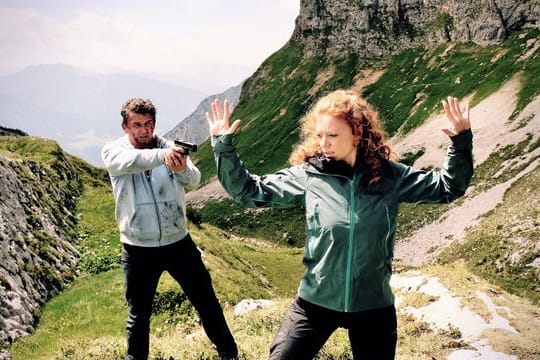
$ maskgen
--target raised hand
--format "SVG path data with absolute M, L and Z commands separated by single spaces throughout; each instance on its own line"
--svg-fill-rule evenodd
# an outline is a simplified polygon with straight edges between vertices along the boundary
M 224 100 L 222 108 L 220 103 L 217 99 L 212 102 L 211 107 L 211 112 L 213 113 L 206 112 L 206 118 L 208 122 L 209 126 L 210 136 L 215 136 L 220 135 L 231 134 L 235 132 L 240 124 L 240 120 L 235 120 L 231 125 L 229 124 L 230 114 L 230 106 L 228 100 Z
M 453 97 L 449 96 L 447 101 L 442 101 L 443 107 L 450 124 L 450 128 L 443 128 L 442 131 L 447 135 L 451 137 L 471 128 L 470 117 L 470 109 L 468 104 L 465 105 L 465 110 L 464 115 L 461 109 L 458 99 Z

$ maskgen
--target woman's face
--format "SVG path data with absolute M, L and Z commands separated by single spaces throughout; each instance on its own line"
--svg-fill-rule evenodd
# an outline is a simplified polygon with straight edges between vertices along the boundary
M 336 160 L 343 160 L 351 166 L 354 165 L 356 158 L 356 146 L 359 140 L 359 136 L 353 135 L 351 126 L 344 120 L 332 116 L 328 114 L 323 114 L 316 120 L 315 133 L 319 140 L 319 143 L 324 155 L 328 158 L 332 158 Z

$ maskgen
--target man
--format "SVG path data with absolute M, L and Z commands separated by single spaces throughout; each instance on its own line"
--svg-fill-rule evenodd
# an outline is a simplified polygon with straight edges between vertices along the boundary
M 194 187 L 200 182 L 200 173 L 183 149 L 155 134 L 156 108 L 150 100 L 134 98 L 127 101 L 121 108 L 122 128 L 127 135 L 105 145 L 102 151 L 102 158 L 109 173 L 116 203 L 115 217 L 119 227 L 122 246 L 122 261 L 125 283 L 125 292 L 129 313 L 126 327 L 127 343 L 127 360 L 147 359 L 149 351 L 149 331 L 152 303 L 161 274 L 166 270 L 178 282 L 200 316 L 205 331 L 216 347 L 221 359 L 237 359 L 237 346 L 227 325 L 220 305 L 215 295 L 210 276 L 201 259 L 201 255 L 193 242 L 187 229 L 186 208 L 184 187 Z

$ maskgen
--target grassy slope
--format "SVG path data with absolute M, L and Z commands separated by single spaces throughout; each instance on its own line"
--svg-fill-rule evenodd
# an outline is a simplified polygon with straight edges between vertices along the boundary
M 471 266 L 472 271 L 482 277 L 520 296 L 530 299 L 538 305 L 540 304 L 540 294 L 538 286 L 540 275 L 540 270 L 530 265 L 539 257 L 538 244 L 540 237 L 540 186 L 540 167 L 538 167 L 514 184 L 505 195 L 504 202 L 493 211 L 484 216 L 480 225 L 469 231 L 464 243 L 450 247 L 440 258 L 440 263 L 448 263 L 460 258 L 467 259 Z M 526 198 L 527 206 L 523 205 Z
M 534 40 L 540 35 L 540 31 L 534 30 L 514 35 L 501 46 L 480 47 L 473 44 L 460 44 L 442 45 L 429 51 L 419 48 L 406 51 L 389 62 L 382 77 L 376 82 L 365 88 L 363 94 L 380 110 L 389 136 L 399 131 L 406 132 L 420 125 L 433 111 L 440 111 L 440 101 L 450 94 L 460 98 L 473 93 L 472 104 L 477 103 L 502 86 L 504 82 L 516 75 L 520 75 L 521 82 L 515 114 L 540 93 L 540 78 L 536 75 L 540 69 L 540 51 L 534 51 Z M 293 130 L 288 133 L 288 142 L 293 144 L 297 137 L 297 120 L 318 95 L 330 89 L 350 86 L 357 79 L 365 66 L 376 66 L 365 61 L 346 59 L 330 64 L 320 59 L 313 59 L 308 63 L 299 61 L 299 50 L 290 44 L 270 57 L 245 85 L 240 103 L 233 114 L 233 118 L 242 118 L 246 124 L 235 138 L 239 153 L 252 173 L 261 174 L 283 166 L 290 149 L 282 146 L 275 146 L 271 140 L 261 141 L 269 124 L 287 122 Z M 225 202 L 220 204 L 212 203 L 199 210 L 201 219 L 224 229 L 243 234 L 265 234 L 269 240 L 282 243 L 284 237 L 296 246 L 303 246 L 303 231 L 296 225 L 304 222 L 302 209 L 276 210 L 271 213 L 242 212 L 238 206 Z M 494 176 L 504 163 L 526 151 L 532 152 L 539 147 L 538 135 L 533 134 L 521 143 L 501 149 L 475 170 L 473 184 L 478 191 L 485 190 L 516 175 L 520 169 L 507 169 L 499 176 Z M 414 204 L 401 206 L 397 240 L 403 239 L 412 231 L 442 216 L 449 208 L 436 205 L 423 205 L 420 213 Z M 527 257 L 523 257 L 514 270 L 509 270 L 506 266 L 494 279 L 501 279 L 501 285 L 515 282 L 518 273 L 538 252 L 534 252 Z M 196 160 L 208 180 L 215 174 L 215 166 L 207 143 Z M 519 290 L 515 286 L 506 288 L 530 295 L 536 303 L 539 297 L 537 289 L 538 273 L 534 274 L 525 281 L 519 281 Z M 317 84 L 317 75 L 330 69 L 334 69 L 333 76 L 325 84 Z M 295 92 L 278 90 L 284 83 L 296 85 Z M 316 85 L 319 90 L 314 96 L 305 95 Z M 284 110 L 277 114 L 267 109 L 271 107 Z M 304 95 L 301 99 L 295 100 L 299 91 Z M 294 97 L 289 104 L 285 95 Z M 454 258 L 467 252 L 457 251 Z M 226 218 L 220 215 L 224 212 L 231 214 Z M 274 153 L 271 158 L 266 153 Z M 461 203 L 461 199 L 451 206 Z
M 347 88 L 363 77 L 362 70 L 385 66 L 383 77 L 363 90 L 363 94 L 380 112 L 387 132 L 390 136 L 401 130 L 406 132 L 420 125 L 432 112 L 440 110 L 440 102 L 450 94 L 459 98 L 475 93 L 472 104 L 477 103 L 499 88 L 514 75 L 521 74 L 521 84 L 516 113 L 540 93 L 540 79 L 536 75 L 540 70 L 540 54 L 538 50 L 528 57 L 522 56 L 535 46 L 527 41 L 540 37 L 539 29 L 515 34 L 502 45 L 483 47 L 472 44 L 460 44 L 442 45 L 434 49 L 419 48 L 408 50 L 392 59 L 388 64 L 351 57 L 332 61 L 318 58 L 302 59 L 302 51 L 298 44 L 289 43 L 266 60 L 252 77 L 245 82 L 240 100 L 232 115 L 231 119 L 241 119 L 242 123 L 235 139 L 239 152 L 251 173 L 262 174 L 285 166 L 292 147 L 298 141 L 298 121 L 313 102 L 326 92 L 339 88 Z M 214 162 L 208 142 L 201 147 L 201 151 L 193 155 L 203 175 L 204 184 L 216 175 Z M 320 85 L 318 75 L 329 70 L 332 76 Z
M 11 349 L 14 359 L 68 358 L 73 359 L 121 359 L 123 354 L 125 311 L 121 286 L 122 276 L 118 268 L 119 246 L 112 214 L 114 205 L 109 187 L 103 182 L 104 174 L 88 166 L 82 171 L 93 174 L 86 179 L 85 195 L 79 202 L 79 228 L 83 275 L 68 289 L 47 304 L 35 334 L 16 343 Z M 226 313 L 246 359 L 264 358 L 276 326 L 293 295 L 302 269 L 300 261 L 301 251 L 297 248 L 264 246 L 237 240 L 226 231 L 211 226 L 212 216 L 208 216 L 201 228 L 191 227 L 195 240 L 205 254 L 204 259 L 211 271 L 219 298 L 225 305 Z M 426 54 L 419 49 L 398 57 L 388 68 L 383 78 L 366 90 L 366 96 L 375 103 L 388 122 L 390 115 L 407 119 L 411 127 L 418 126 L 429 112 L 432 96 L 434 105 L 449 93 L 460 95 L 476 91 L 478 99 L 496 88 L 518 70 L 524 75 L 519 107 L 538 92 L 537 76 L 530 76 L 538 66 L 538 53 L 516 67 L 498 67 L 497 62 L 487 61 L 501 54 L 516 60 L 515 48 L 525 52 L 525 39 L 516 37 L 501 47 L 482 49 L 467 44 L 448 50 L 442 63 L 442 49 Z M 262 173 L 283 166 L 292 146 L 296 141 L 297 120 L 317 96 L 306 96 L 307 92 L 314 84 L 318 72 L 331 66 L 320 59 L 309 63 L 300 62 L 300 50 L 289 44 L 266 61 L 255 76 L 245 84 L 243 98 L 232 117 L 244 119 L 242 129 L 237 139 L 239 148 L 250 170 Z M 212 359 L 214 355 L 181 292 L 166 275 L 160 283 L 156 315 L 153 322 L 153 358 L 158 359 Z M 450 333 L 434 333 L 422 323 L 406 317 L 400 317 L 400 359 L 443 357 L 455 341 Z M 351 86 L 358 72 L 367 64 L 354 59 L 345 59 L 334 65 L 334 77 L 322 86 L 317 94 L 332 88 Z M 230 305 L 250 296 L 279 299 L 277 306 L 235 320 Z M 494 211 L 470 237 L 471 241 L 481 241 L 487 234 L 493 238 L 492 246 L 508 237 L 498 226 L 504 213 Z M 457 258 L 471 259 L 472 269 L 478 264 L 471 248 L 454 248 L 445 259 L 448 272 L 443 267 L 432 270 L 437 276 L 452 277 Z M 444 93 L 428 85 L 420 89 L 409 85 L 415 83 L 416 76 L 403 71 L 417 66 L 418 71 L 431 65 L 429 76 L 439 75 L 432 83 L 440 82 L 446 85 Z M 320 359 L 347 358 L 346 334 L 338 331 L 323 352 Z M 285 217 L 279 226 L 255 217 L 245 227 L 247 235 L 250 228 L 268 226 L 263 232 L 279 234 L 279 229 L 298 221 L 297 217 Z M 467 54 L 477 52 L 478 56 L 468 56 L 470 70 L 482 67 L 491 69 L 469 78 L 466 73 L 460 74 L 460 84 L 455 84 L 458 65 L 450 65 Z M 198 163 L 207 181 L 216 170 L 207 144 L 199 154 Z M 517 211 L 519 197 L 509 192 L 503 211 L 512 211 L 517 222 L 526 221 L 531 214 Z M 425 108 L 425 115 L 409 116 L 419 92 Z M 538 185 L 533 182 L 524 184 L 514 192 L 529 191 L 538 200 Z M 489 258 L 474 270 L 484 277 L 491 274 Z M 466 266 L 461 269 L 459 280 L 476 278 Z M 386 99 L 383 94 L 408 93 L 398 101 Z M 489 280 L 497 282 L 505 277 L 491 276 Z M 445 63 L 452 71 L 438 71 Z M 485 257 L 493 253 L 493 248 L 487 248 Z M 395 131 L 401 126 L 389 126 L 389 131 Z M 469 91 L 458 93 L 462 85 Z M 428 82 L 424 74 L 419 83 Z M 469 85 L 478 82 L 478 88 Z M 483 179 L 490 177 L 487 171 Z M 409 81 L 400 83 L 404 77 Z

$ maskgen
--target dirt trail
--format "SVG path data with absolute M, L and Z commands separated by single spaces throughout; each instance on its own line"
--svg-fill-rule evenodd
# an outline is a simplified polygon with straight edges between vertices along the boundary
M 451 209 L 444 218 L 427 225 L 417 231 L 407 239 L 396 244 L 395 258 L 403 264 L 420 265 L 428 262 L 438 255 L 442 249 L 454 241 L 458 241 L 464 238 L 466 228 L 476 224 L 480 216 L 495 208 L 503 199 L 503 195 L 514 182 L 539 166 L 538 158 L 516 177 L 485 192 L 467 199 L 461 206 Z M 513 79 L 495 93 L 471 109 L 472 128 L 474 135 L 474 145 L 473 154 L 476 167 L 486 160 L 491 153 L 504 146 L 517 143 L 525 139 L 528 134 L 540 134 L 540 97 L 538 97 L 524 109 L 517 120 L 511 123 L 507 120 L 514 109 L 519 82 Z M 393 139 L 393 148 L 399 153 L 413 152 L 423 147 L 426 153 L 415 162 L 414 167 L 440 166 L 449 141 L 440 130 L 446 121 L 443 113 L 430 119 L 422 126 L 404 138 Z M 520 163 L 527 162 L 533 157 L 539 155 L 539 149 L 519 159 Z M 527 125 L 515 130 L 522 119 L 528 119 Z M 422 211 L 422 206 L 418 205 L 418 211 Z M 521 164 L 511 164 L 515 167 Z
M 493 300 L 493 294 L 489 295 L 484 291 L 471 289 L 472 295 L 480 300 L 486 309 L 483 317 L 466 306 L 461 297 L 457 296 L 442 284 L 438 278 L 427 276 L 417 271 L 413 271 L 392 276 L 391 284 L 396 294 L 396 307 L 399 308 L 405 296 L 411 291 L 423 293 L 437 299 L 424 306 L 418 308 L 411 306 L 401 307 L 400 311 L 410 314 L 417 319 L 425 321 L 436 331 L 451 328 L 458 329 L 461 335 L 460 339 L 467 344 L 467 348 L 460 348 L 450 353 L 446 360 L 518 360 L 517 356 L 496 351 L 492 348 L 493 340 L 489 338 L 490 330 L 511 336 L 518 336 L 519 331 L 512 324 L 514 317 L 512 310 L 506 306 L 498 305 L 501 301 L 507 301 L 500 295 L 495 295 L 497 299 Z M 530 320 L 535 322 L 534 327 L 538 329 L 538 318 Z

